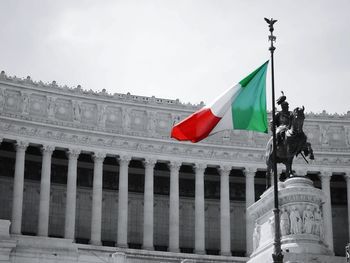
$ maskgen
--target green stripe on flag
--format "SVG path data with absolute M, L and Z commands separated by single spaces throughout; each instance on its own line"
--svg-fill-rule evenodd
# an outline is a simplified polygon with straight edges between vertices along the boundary
M 242 88 L 239 94 L 233 102 L 232 105 L 232 115 L 233 119 L 234 129 L 251 130 L 263 132 L 267 133 L 268 129 L 267 121 L 266 98 L 266 73 L 267 69 L 268 61 L 245 78 L 240 82 Z

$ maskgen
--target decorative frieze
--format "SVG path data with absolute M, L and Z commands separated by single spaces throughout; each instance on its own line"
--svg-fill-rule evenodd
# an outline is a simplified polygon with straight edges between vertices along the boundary
M 320 240 L 324 240 L 324 226 L 322 213 L 319 207 L 319 205 L 315 205 L 311 203 L 303 203 L 298 205 L 284 206 L 281 207 L 281 217 L 280 215 L 281 232 L 282 238 L 289 235 L 306 234 L 319 236 Z
M 178 143 L 169 137 L 172 125 L 186 117 L 200 106 L 182 104 L 177 101 L 159 99 L 154 97 L 150 98 L 128 94 L 118 94 L 110 95 L 104 90 L 97 92 L 83 90 L 80 86 L 73 88 L 58 86 L 56 82 L 45 84 L 41 82 L 35 82 L 29 78 L 23 79 L 9 77 L 3 72 L 0 77 L 0 117 L 10 118 L 11 122 L 3 119 L 0 123 L 0 131 L 14 135 L 18 135 L 39 140 L 43 139 L 64 144 L 73 144 L 114 149 L 124 149 L 139 153 L 151 152 L 155 154 L 165 154 L 203 159 L 257 163 L 265 162 L 265 146 L 269 135 L 235 130 L 217 134 L 209 137 L 197 145 Z M 316 160 L 311 164 L 316 165 L 350 165 L 350 157 L 345 154 L 346 149 L 350 147 L 350 114 L 343 115 L 315 114 L 311 113 L 305 124 L 305 130 L 315 150 Z M 303 158 L 297 158 L 294 164 L 304 164 Z M 322 154 L 325 150 L 334 154 Z
M 279 183 L 280 217 L 281 245 L 281 249 L 294 253 L 300 253 L 331 254 L 332 248 L 328 246 L 325 233 L 327 229 L 327 225 L 325 221 L 326 216 L 322 213 L 322 207 L 326 197 L 323 191 L 314 187 L 311 180 L 300 177 L 295 177 L 287 180 L 283 183 Z M 266 250 L 272 248 L 275 234 L 274 216 L 272 212 L 273 200 L 273 195 L 272 191 L 266 191 L 259 201 L 250 206 L 247 211 L 250 216 L 254 216 L 255 220 L 255 228 L 253 232 L 253 245 L 254 251 L 251 257 L 256 257 L 260 254 L 264 254 Z

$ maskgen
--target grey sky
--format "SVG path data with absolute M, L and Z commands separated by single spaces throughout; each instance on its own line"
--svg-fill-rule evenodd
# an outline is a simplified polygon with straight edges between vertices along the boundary
M 208 103 L 222 92 L 239 81 L 269 58 L 267 37 L 268 28 L 262 17 L 272 17 L 279 20 L 274 28 L 277 38 L 275 58 L 276 96 L 284 90 L 292 107 L 306 105 L 306 111 L 319 112 L 323 110 L 333 113 L 346 113 L 350 108 L 350 0 L 266 1 L 228 0 L 177 0 L 73 1 L 1 0 L 0 5 L 0 69 L 11 75 L 22 77 L 29 75 L 35 80 L 50 82 L 55 80 L 62 85 L 74 86 L 81 84 L 84 89 L 100 90 L 104 88 L 110 93 L 114 92 L 174 99 L 195 104 L 201 101 Z M 270 106 L 270 74 L 267 83 L 268 102 Z

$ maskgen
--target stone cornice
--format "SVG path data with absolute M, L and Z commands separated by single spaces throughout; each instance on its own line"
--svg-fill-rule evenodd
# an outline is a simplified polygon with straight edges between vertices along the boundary
M 66 85 L 58 85 L 55 80 L 50 83 L 45 83 L 41 81 L 34 81 L 28 76 L 25 78 L 7 76 L 3 70 L 0 74 L 0 84 L 3 84 L 21 88 L 31 91 L 37 91 L 47 93 L 51 93 L 55 95 L 62 95 L 72 97 L 76 97 L 95 100 L 100 100 L 116 102 L 116 101 L 121 103 L 126 102 L 141 104 L 144 106 L 148 104 L 156 106 L 164 105 L 168 108 L 173 106 L 173 105 L 179 108 L 184 109 L 196 110 L 206 105 L 202 102 L 199 104 L 182 103 L 178 100 L 158 98 L 154 97 L 155 96 L 150 97 L 135 95 L 129 93 L 125 94 L 119 93 L 110 94 L 104 88 L 100 91 L 86 90 L 79 85 L 75 87 L 70 87 Z M 315 121 L 319 122 L 333 120 L 350 121 L 350 109 L 347 113 L 341 114 L 336 113 L 332 114 L 325 111 L 318 113 L 310 112 L 306 114 L 306 119 L 310 121 Z

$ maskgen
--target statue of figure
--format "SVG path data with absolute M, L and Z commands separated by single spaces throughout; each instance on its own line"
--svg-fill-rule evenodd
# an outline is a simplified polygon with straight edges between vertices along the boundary
M 147 128 L 149 132 L 153 133 L 155 131 L 156 125 L 156 114 L 153 112 L 148 112 L 148 121 Z
M 314 215 L 312 211 L 310 206 L 306 206 L 306 208 L 303 212 L 303 219 L 304 229 L 304 233 L 311 234 L 312 234 L 312 232 L 314 224 Z
M 127 108 L 123 108 L 122 115 L 123 123 L 122 121 L 122 126 L 125 132 L 126 131 L 130 128 L 130 116 L 131 114 L 130 109 Z
M 296 207 L 292 207 L 290 214 L 290 222 L 291 226 L 290 230 L 291 234 L 301 234 L 302 232 L 302 220 L 300 216 L 300 214 L 297 208 Z
M 5 99 L 4 98 L 4 92 L 2 88 L 0 88 L 0 111 L 4 110 L 3 109 Z
M 350 145 L 350 128 L 348 128 L 347 131 L 347 141 L 349 147 Z M 1 98 L 0 100 L 0 110 L 1 108 Z M 350 111 L 348 112 L 349 116 L 350 114 L 349 115 Z M 1 93 L 0 95 L 1 97 Z
M 106 115 L 105 112 L 106 106 L 104 105 L 98 105 L 98 124 L 100 127 L 104 127 L 106 119 Z
M 282 236 L 289 235 L 290 233 L 290 229 L 289 214 L 286 208 L 284 208 L 281 214 L 280 219 L 280 224 L 281 234 Z
M 74 112 L 73 117 L 74 121 L 79 122 L 81 121 L 81 109 L 79 103 L 80 102 L 74 101 L 73 104 L 73 114 Z
M 291 126 L 291 121 L 293 117 L 292 113 L 289 109 L 289 104 L 286 100 L 286 97 L 282 90 L 282 96 L 280 96 L 277 100 L 277 104 L 281 106 L 282 110 L 276 113 L 274 117 L 276 132 L 277 145 L 279 145 L 284 139 L 285 134 L 286 130 L 290 128 Z
M 292 167 L 293 158 L 298 155 L 307 156 L 312 160 L 314 159 L 313 152 L 311 145 L 307 140 L 307 137 L 303 130 L 303 126 L 305 118 L 304 110 L 305 110 L 304 106 L 295 108 L 292 113 L 289 111 L 289 107 L 286 101 L 286 96 L 282 95 L 276 102 L 282 107 L 282 111 L 278 112 L 274 117 L 275 125 L 277 127 L 276 132 L 277 137 L 276 160 L 274 160 L 273 147 L 273 138 L 271 137 L 266 147 L 266 158 L 267 170 L 266 177 L 270 177 L 274 162 L 286 164 L 286 177 L 290 177 L 293 176 Z
M 257 223 L 256 222 L 253 234 L 253 251 L 254 251 L 258 248 L 260 240 L 260 230 L 261 226 Z
M 48 116 L 52 118 L 53 117 L 55 117 L 55 103 L 54 98 L 49 97 L 51 98 L 49 98 L 48 107 Z
M 319 208 L 317 208 L 314 214 L 314 228 L 313 233 L 316 235 L 320 236 L 320 237 L 323 241 L 324 237 L 324 228 L 322 216 L 321 212 Z
M 22 110 L 23 113 L 28 114 L 29 112 L 29 98 L 28 94 L 24 94 L 26 93 L 22 94 L 22 102 L 21 106 Z
M 328 145 L 329 141 L 328 143 L 328 131 L 327 127 L 323 127 L 322 130 L 321 137 L 321 141 L 322 145 Z

